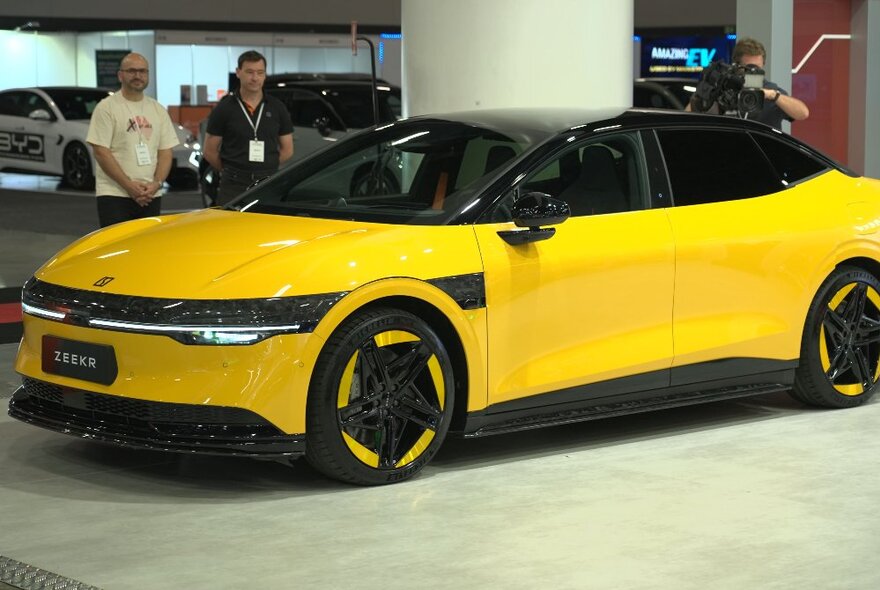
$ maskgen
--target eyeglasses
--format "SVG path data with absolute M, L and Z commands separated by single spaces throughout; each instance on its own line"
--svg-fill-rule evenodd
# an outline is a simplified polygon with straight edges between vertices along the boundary
M 133 68 L 124 69 L 120 70 L 125 73 L 131 75 L 146 75 L 149 73 L 149 69 L 144 68 L 142 69 Z

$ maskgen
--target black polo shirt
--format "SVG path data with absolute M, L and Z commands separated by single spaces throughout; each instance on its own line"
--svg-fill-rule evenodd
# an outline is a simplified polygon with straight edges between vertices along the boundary
M 230 93 L 219 102 L 210 114 L 207 125 L 207 133 L 222 138 L 220 158 L 224 166 L 255 173 L 272 173 L 279 168 L 279 137 L 293 132 L 292 122 L 288 110 L 279 99 L 264 93 L 262 102 L 256 108 L 253 115 L 246 115 L 247 111 L 237 95 Z M 254 131 L 246 116 L 255 124 L 262 104 L 263 110 L 257 130 L 257 138 L 265 143 L 264 162 L 249 162 L 249 142 L 254 139 Z

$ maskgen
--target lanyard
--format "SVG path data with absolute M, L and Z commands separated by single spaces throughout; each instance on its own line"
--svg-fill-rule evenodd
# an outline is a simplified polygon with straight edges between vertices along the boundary
M 239 105 L 248 122 L 252 128 L 254 132 L 254 140 L 257 140 L 257 130 L 259 126 L 264 106 L 266 105 L 264 100 L 260 106 L 257 118 L 256 123 L 253 122 L 250 116 L 247 112 L 243 103 L 240 99 L 239 101 Z

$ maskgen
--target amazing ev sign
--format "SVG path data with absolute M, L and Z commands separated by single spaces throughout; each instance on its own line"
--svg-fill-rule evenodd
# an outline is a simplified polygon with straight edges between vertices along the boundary
M 671 75 L 681 75 L 698 78 L 702 71 L 714 61 L 719 60 L 728 61 L 733 41 L 726 36 L 710 37 L 687 36 L 646 39 L 642 38 L 641 59 L 641 75 L 645 77 Z

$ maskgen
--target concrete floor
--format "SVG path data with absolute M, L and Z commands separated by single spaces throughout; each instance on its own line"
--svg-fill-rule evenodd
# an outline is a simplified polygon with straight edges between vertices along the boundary
M 877 540 L 880 535 L 880 436 L 880 400 L 853 410 L 826 411 L 804 408 L 785 393 L 469 441 L 450 440 L 418 479 L 383 488 L 355 488 L 323 479 L 302 462 L 293 467 L 276 463 L 117 449 L 46 431 L 0 416 L 0 555 L 108 590 L 155 588 L 345 588 L 776 589 L 880 589 Z M 67 234 L 47 235 L 24 228 L 0 234 L 0 277 L 18 277 L 25 258 L 36 267 Z M 16 344 L 0 345 L 0 405 L 4 406 L 17 379 L 11 370 Z M 0 186 L 0 227 L 10 197 Z M 75 195 L 72 208 L 88 202 L 88 195 Z

